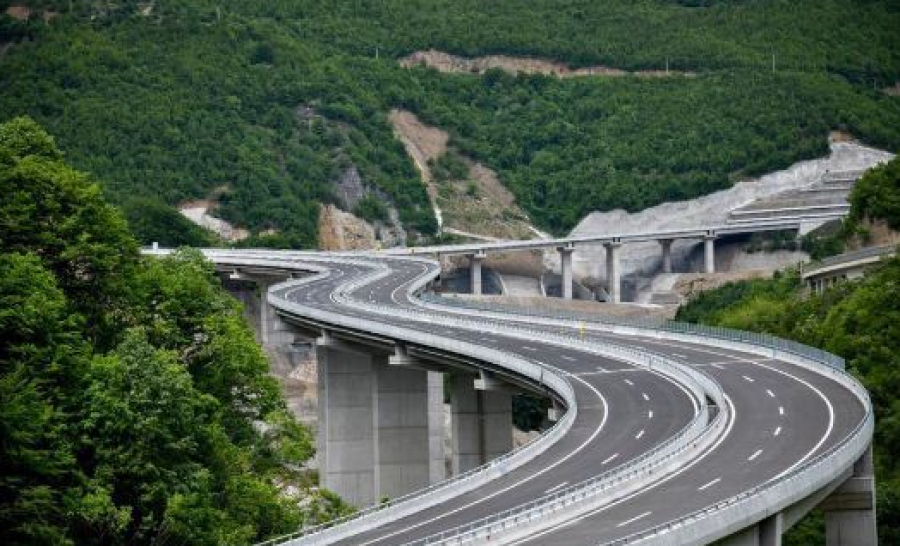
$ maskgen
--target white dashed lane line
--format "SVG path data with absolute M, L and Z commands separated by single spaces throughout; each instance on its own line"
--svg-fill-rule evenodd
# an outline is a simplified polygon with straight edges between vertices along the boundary
M 756 459 L 763 451 L 763 449 L 758 449 L 746 460 L 751 461 L 752 461 Z
M 624 382 L 630 386 L 634 386 L 634 384 L 631 380 L 627 379 L 624 379 Z
M 616 527 L 622 527 L 634 522 L 635 522 L 653 513 L 649 511 L 632 518 L 622 522 L 616 525 Z
M 721 481 L 721 477 L 719 477 L 703 485 L 698 488 L 698 491 L 702 491 L 712 486 Z
M 751 383 L 752 383 L 755 381 L 754 379 L 746 375 L 743 375 L 742 378 Z
M 652 410 L 649 410 L 648 413 L 648 419 L 652 419 L 654 414 Z
M 650 398 L 646 393 L 642 393 L 642 396 L 645 401 L 649 401 L 650 399 Z
M 602 460 L 601 465 L 605 465 L 612 461 L 618 457 L 619 453 L 615 453 L 607 458 L 603 461 Z
M 548 494 L 553 492 L 564 487 L 565 486 L 570 482 L 566 481 L 559 484 L 547 490 L 546 490 L 545 494 Z
M 772 390 L 768 389 L 766 391 L 769 397 L 774 398 L 775 396 L 774 392 Z
M 773 436 L 779 436 L 782 430 L 782 427 L 780 426 L 776 428 L 773 433 Z
M 783 406 L 779 406 L 779 415 L 781 415 L 783 416 L 785 412 Z
M 645 431 L 644 429 L 643 429 L 639 431 L 635 437 L 635 439 L 639 439 L 644 435 Z

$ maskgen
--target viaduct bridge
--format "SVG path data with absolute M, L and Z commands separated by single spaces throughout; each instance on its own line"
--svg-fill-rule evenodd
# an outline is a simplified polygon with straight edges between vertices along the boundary
M 846 372 L 840 358 L 809 347 L 762 335 L 670 323 L 606 322 L 575 316 L 526 314 L 424 297 L 441 274 L 438 263 L 423 257 L 387 253 L 316 253 L 258 250 L 210 250 L 205 253 L 223 275 L 256 283 L 262 292 L 261 336 L 268 343 L 315 339 L 319 370 L 319 456 L 321 483 L 363 509 L 358 514 L 331 526 L 307 530 L 270 542 L 296 545 L 507 544 L 597 545 L 606 544 L 704 544 L 723 539 L 726 544 L 778 545 L 782 533 L 816 505 L 825 510 L 829 546 L 876 544 L 872 458 L 873 411 L 867 392 Z M 511 395 L 528 391 L 551 400 L 548 425 L 536 439 L 512 452 Z M 445 475 L 443 444 L 443 385 L 440 373 L 448 373 L 452 420 L 452 473 Z M 638 237 L 624 236 L 598 241 L 613 248 Z M 720 230 L 665 235 L 712 237 Z M 443 247 L 430 253 L 466 251 L 460 247 Z
M 631 243 L 658 242 L 662 253 L 662 268 L 664 273 L 672 273 L 671 246 L 675 240 L 702 240 L 704 245 L 704 273 L 713 273 L 715 269 L 715 240 L 723 236 L 782 231 L 796 231 L 802 234 L 811 227 L 820 225 L 826 221 L 841 218 L 846 215 L 846 209 L 835 212 L 808 214 L 784 219 L 734 223 L 690 229 L 612 235 L 608 234 L 547 239 L 481 242 L 423 247 L 397 248 L 384 251 L 387 255 L 423 255 L 435 257 L 461 255 L 469 256 L 472 294 L 482 294 L 482 263 L 489 252 L 504 252 L 525 251 L 556 248 L 560 256 L 563 298 L 571 300 L 573 290 L 572 255 L 576 247 L 601 245 L 605 248 L 607 289 L 610 303 L 621 302 L 621 272 L 619 250 L 623 245 Z

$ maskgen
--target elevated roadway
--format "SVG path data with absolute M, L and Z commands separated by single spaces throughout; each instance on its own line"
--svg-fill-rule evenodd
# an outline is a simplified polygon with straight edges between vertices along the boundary
M 304 544 L 618 544 L 703 544 L 723 539 L 733 544 L 780 544 L 780 534 L 820 501 L 828 501 L 829 545 L 874 544 L 874 488 L 871 470 L 872 407 L 864 390 L 840 369 L 839 358 L 759 336 L 610 324 L 579 319 L 452 306 L 418 297 L 440 274 L 435 261 L 380 255 L 348 255 L 263 251 L 209 251 L 218 268 L 233 275 L 281 277 L 302 273 L 305 277 L 267 286 L 266 302 L 282 324 L 265 326 L 315 335 L 325 347 L 389 355 L 389 368 L 452 371 L 476 378 L 475 388 L 537 392 L 553 400 L 556 424 L 530 445 L 442 483 L 431 485 L 333 527 L 301 532 L 273 543 Z M 849 483 L 856 487 L 853 505 L 839 502 Z

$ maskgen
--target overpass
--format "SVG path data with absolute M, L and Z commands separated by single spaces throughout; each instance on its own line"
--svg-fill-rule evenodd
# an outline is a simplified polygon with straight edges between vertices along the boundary
M 800 215 L 773 219 L 747 221 L 687 229 L 635 233 L 605 234 L 546 239 L 483 242 L 390 249 L 382 252 L 387 255 L 408 256 L 424 255 L 438 257 L 443 256 L 464 255 L 469 256 L 472 294 L 482 294 L 482 264 L 488 253 L 539 250 L 556 248 L 560 255 L 562 286 L 562 298 L 572 299 L 572 254 L 577 247 L 603 245 L 606 250 L 606 275 L 610 302 L 618 304 L 621 300 L 621 272 L 619 250 L 624 244 L 659 241 L 662 254 L 663 273 L 672 273 L 671 248 L 673 241 L 684 239 L 702 240 L 704 244 L 704 272 L 713 273 L 715 269 L 715 240 L 721 236 L 760 233 L 776 231 L 806 231 L 809 225 L 819 225 L 826 221 L 843 218 L 847 213 L 846 209 L 824 212 L 804 213 Z
M 416 256 L 249 251 L 206 251 L 222 274 L 262 286 L 261 336 L 267 341 L 315 338 L 318 353 L 320 416 L 318 445 L 321 482 L 364 509 L 332 526 L 304 530 L 268 544 L 578 544 L 704 544 L 722 539 L 728 544 L 780 544 L 780 534 L 816 505 L 825 510 L 829 546 L 876 544 L 871 446 L 874 422 L 869 396 L 832 354 L 758 334 L 675 324 L 601 321 L 586 317 L 514 312 L 422 297 L 441 274 L 437 263 Z M 533 442 L 511 452 L 510 394 L 527 391 L 551 399 L 550 424 Z M 444 479 L 437 407 L 444 401 L 438 373 L 449 373 L 452 414 L 452 477 Z

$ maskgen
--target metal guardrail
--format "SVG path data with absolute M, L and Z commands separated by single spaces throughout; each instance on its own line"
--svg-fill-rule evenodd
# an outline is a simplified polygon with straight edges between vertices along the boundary
M 742 492 L 732 497 L 684 516 L 616 540 L 597 544 L 604 546 L 638 543 L 666 544 L 688 542 L 705 542 L 723 537 L 720 531 L 731 527 L 734 531 L 756 522 L 758 514 L 768 514 L 783 508 L 824 486 L 834 478 L 837 469 L 850 467 L 867 447 L 874 431 L 874 415 L 868 392 L 845 370 L 843 359 L 821 350 L 765 334 L 746 335 L 751 333 L 728 329 L 693 325 L 668 321 L 609 317 L 598 320 L 594 323 L 638 329 L 646 329 L 657 333 L 696 336 L 733 343 L 759 346 L 773 351 L 775 357 L 780 352 L 795 356 L 789 361 L 821 374 L 830 376 L 856 395 L 865 409 L 865 416 L 852 432 L 831 448 L 780 477 Z M 426 295 L 424 301 L 448 303 L 450 307 L 484 309 L 501 307 L 507 315 L 516 314 L 527 317 L 537 316 L 555 318 L 565 315 L 567 320 L 572 320 L 573 315 L 581 319 L 585 314 L 561 313 L 542 313 L 483 302 L 476 302 Z M 702 523 L 714 523 L 714 524 L 703 527 Z
M 489 302 L 475 301 L 430 294 L 423 294 L 421 298 L 424 303 L 456 308 L 510 315 L 548 318 L 610 326 L 621 326 L 658 332 L 666 332 L 699 336 L 726 340 L 731 342 L 744 343 L 797 354 L 837 368 L 844 369 L 844 359 L 822 350 L 771 335 L 727 328 L 659 319 L 635 317 L 618 317 L 566 311 L 543 311 Z
M 660 335 L 700 337 L 723 342 L 761 347 L 775 356 L 780 352 L 797 357 L 792 360 L 819 373 L 829 374 L 858 396 L 866 410 L 865 419 L 840 443 L 785 475 L 720 502 L 677 519 L 605 544 L 626 544 L 636 542 L 652 542 L 656 539 L 671 541 L 678 536 L 697 538 L 706 529 L 722 529 L 737 522 L 754 523 L 750 519 L 808 494 L 833 478 L 835 468 L 844 468 L 852 464 L 869 443 L 874 426 L 872 408 L 866 390 L 843 370 L 843 360 L 826 352 L 772 336 L 728 329 L 665 321 L 616 317 L 602 318 L 586 314 L 565 312 L 541 313 L 506 306 L 424 295 L 422 304 L 491 313 L 548 318 L 559 320 L 589 322 L 615 329 L 620 328 L 648 330 Z M 478 537 L 479 532 L 496 528 L 505 529 L 509 523 L 518 525 L 555 510 L 560 510 L 586 500 L 589 486 L 598 487 L 601 492 L 627 479 L 620 467 L 602 475 L 562 491 L 468 525 L 412 544 L 432 544 L 431 538 L 443 543 L 451 535 L 456 543 L 461 536 Z M 418 293 L 437 274 L 425 275 L 407 289 L 409 296 Z M 287 283 L 291 286 L 325 277 L 326 273 Z M 338 294 L 345 304 L 360 305 L 347 299 L 347 289 Z M 360 285 L 372 282 L 371 275 L 347 285 Z M 269 290 L 272 294 L 286 285 L 279 285 Z M 283 537 L 262 544 L 273 544 L 283 541 Z M 420 492 L 410 496 L 410 500 L 421 497 Z M 484 320 L 478 322 L 477 327 L 484 328 Z M 721 412 L 713 421 L 722 421 Z M 333 314 L 319 309 L 313 310 L 320 313 Z M 392 314 L 396 314 L 396 307 L 390 307 Z M 365 519 L 367 513 L 354 519 Z M 704 522 L 716 525 L 699 526 Z M 366 304 L 367 310 L 371 311 L 371 304 Z M 571 409 L 564 418 L 574 413 Z M 487 349 L 475 347 L 479 352 Z

